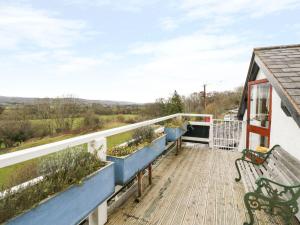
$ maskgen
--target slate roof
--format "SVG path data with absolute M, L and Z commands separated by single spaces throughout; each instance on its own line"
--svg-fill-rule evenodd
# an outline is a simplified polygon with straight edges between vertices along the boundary
M 248 81 L 255 80 L 257 73 L 259 67 L 264 73 L 281 98 L 285 106 L 300 127 L 300 45 L 285 45 L 283 46 L 276 46 L 260 48 L 256 48 L 254 49 L 244 90 L 243 99 L 239 111 L 240 116 L 244 114 L 245 108 L 245 101 L 247 97 L 247 92 L 245 92 Z

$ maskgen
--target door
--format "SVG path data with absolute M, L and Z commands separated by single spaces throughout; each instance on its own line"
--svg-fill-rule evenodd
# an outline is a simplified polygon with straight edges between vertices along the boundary
M 269 147 L 270 141 L 271 116 L 272 94 L 272 88 L 270 84 L 266 79 L 259 80 L 248 82 L 248 95 L 247 126 L 247 130 L 246 147 L 255 150 L 257 146 Z

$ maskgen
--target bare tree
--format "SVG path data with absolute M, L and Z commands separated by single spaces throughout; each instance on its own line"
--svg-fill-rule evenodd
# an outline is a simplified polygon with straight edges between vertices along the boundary
M 52 103 L 51 99 L 47 98 L 43 98 L 45 99 L 38 99 L 35 103 L 37 110 L 36 109 L 38 118 L 43 120 L 43 125 L 44 123 L 46 127 L 47 125 L 47 128 L 50 134 L 52 134 L 53 130 L 53 123 L 51 122 L 52 114 L 51 110 L 52 108 Z
M 75 119 L 78 114 L 79 110 L 79 104 L 78 99 L 72 96 L 66 96 L 68 97 L 63 97 L 54 99 L 53 104 L 53 114 L 57 132 L 66 131 L 70 130 L 73 128 Z
M 202 93 L 200 92 L 195 92 L 190 95 L 184 98 L 184 106 L 185 112 L 192 113 L 200 113 L 202 110 L 202 100 L 203 102 Z

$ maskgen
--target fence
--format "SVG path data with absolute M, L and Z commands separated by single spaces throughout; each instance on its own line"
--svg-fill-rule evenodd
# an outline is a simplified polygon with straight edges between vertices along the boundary
M 213 149 L 233 150 L 237 150 L 238 148 L 241 136 L 244 123 L 243 121 L 235 120 L 231 120 L 225 121 L 227 120 L 214 119 L 213 122 Z

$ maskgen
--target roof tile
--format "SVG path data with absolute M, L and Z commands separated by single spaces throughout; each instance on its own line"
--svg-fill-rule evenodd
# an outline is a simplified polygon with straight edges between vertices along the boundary
M 275 46 L 264 48 L 258 48 L 254 49 L 254 53 L 258 56 L 265 65 L 276 78 L 279 84 L 284 89 L 285 95 L 289 95 L 291 100 L 295 103 L 293 104 L 298 106 L 297 112 L 300 112 L 300 45 L 291 45 L 289 46 Z

